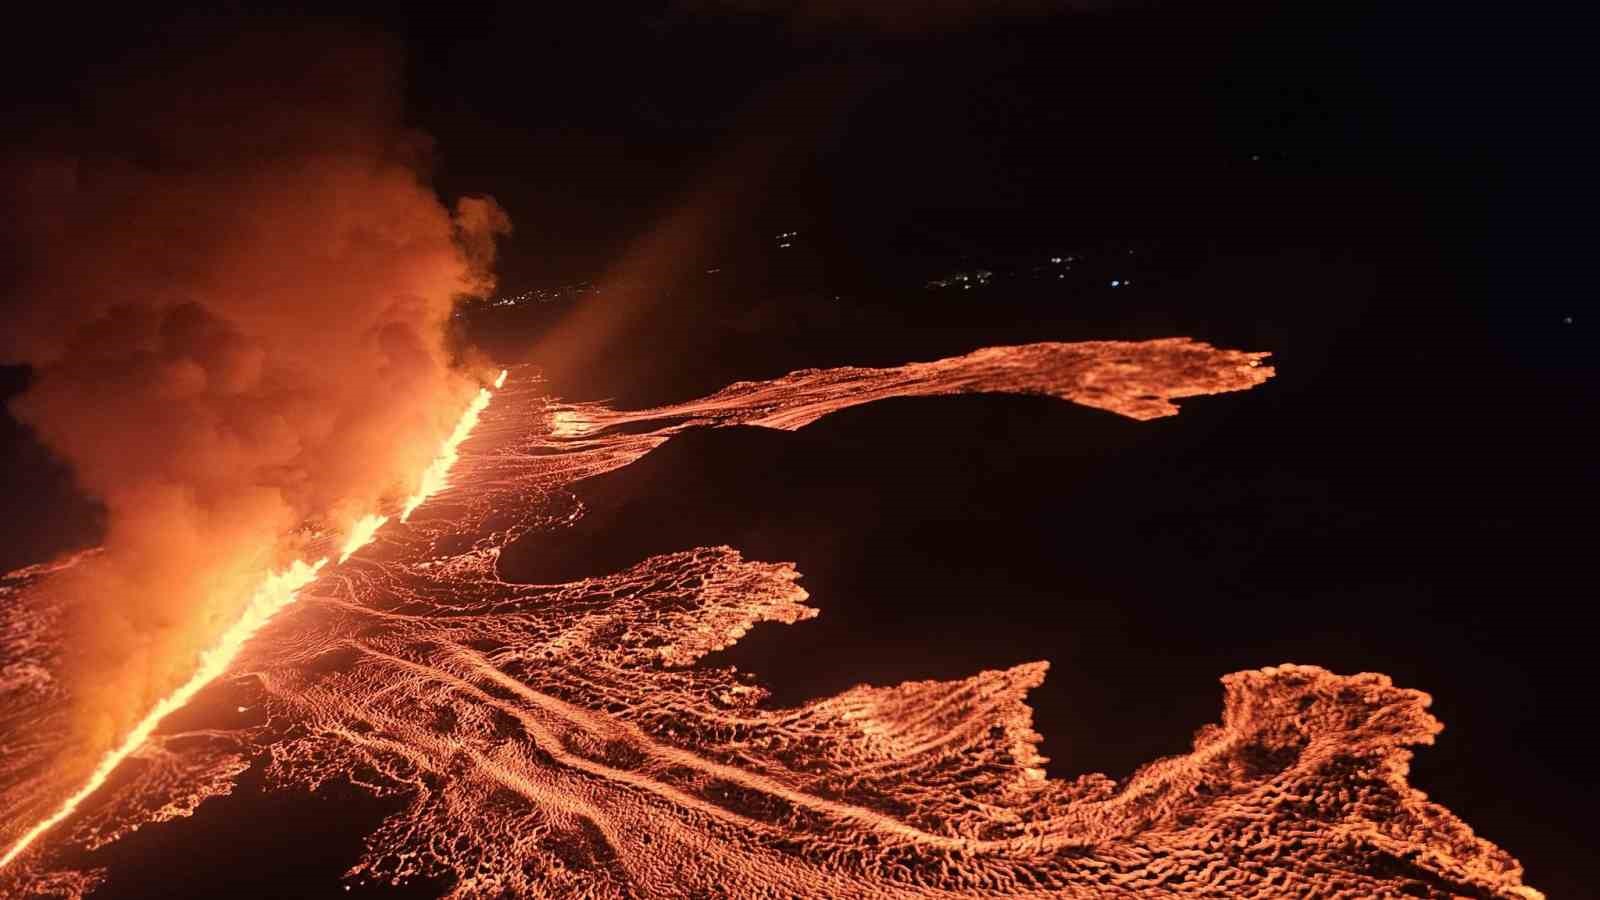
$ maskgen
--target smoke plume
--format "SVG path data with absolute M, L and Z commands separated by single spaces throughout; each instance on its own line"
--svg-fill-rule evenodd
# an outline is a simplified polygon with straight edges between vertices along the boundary
M 28 363 L 37 373 L 33 386 L 12 403 L 12 412 L 73 467 L 81 487 L 106 506 L 103 552 L 56 580 L 50 588 L 73 608 L 75 694 L 85 756 L 101 751 L 194 669 L 196 656 L 229 625 L 264 574 L 305 553 L 317 533 L 341 533 L 358 517 L 407 495 L 478 384 L 447 349 L 446 330 L 456 298 L 489 290 L 495 238 L 510 228 L 505 214 L 488 198 L 467 198 L 448 210 L 426 182 L 427 139 L 401 126 L 398 53 L 388 44 L 342 34 L 259 30 L 162 50 L 179 65 L 129 63 L 79 104 L 80 116 L 6 162 L 16 274 L 0 359 Z

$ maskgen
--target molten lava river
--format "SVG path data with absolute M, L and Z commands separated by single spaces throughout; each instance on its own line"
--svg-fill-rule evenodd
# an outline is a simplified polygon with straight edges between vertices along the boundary
M 346 877 L 352 885 L 436 879 L 454 897 L 1456 897 L 1535 897 L 1516 861 L 1406 783 L 1411 746 L 1430 743 L 1441 726 L 1426 710 L 1430 698 L 1377 674 L 1340 675 L 1294 664 L 1225 675 L 1220 721 L 1198 731 L 1189 754 L 1153 761 L 1119 782 L 1099 774 L 1047 778 L 1026 696 L 1047 674 L 1043 661 L 955 680 L 858 688 L 795 708 L 774 708 L 759 685 L 731 670 L 696 665 L 761 621 L 793 623 L 816 615 L 793 564 L 744 558 L 737 547 L 707 547 L 643 560 L 627 570 L 565 584 L 508 583 L 496 567 L 501 549 L 527 533 L 563 529 L 584 513 L 565 485 L 630 464 L 685 428 L 737 425 L 793 430 L 849 406 L 897 396 L 992 392 L 1047 395 L 1142 420 L 1176 414 L 1173 398 L 1249 389 L 1273 375 L 1260 355 L 1174 340 L 1007 346 L 900 368 L 805 370 L 768 382 L 739 382 L 701 400 L 634 412 L 548 398 L 533 370 L 513 369 L 464 440 L 443 488 L 405 521 L 367 522 L 372 543 L 341 562 L 337 547 L 297 596 L 255 633 L 193 706 L 251 698 L 250 725 L 194 727 L 177 715 L 152 732 L 99 788 L 0 871 L 0 895 L 83 896 L 102 882 L 105 872 L 73 862 L 142 828 L 191 814 L 254 766 L 275 789 L 314 789 L 341 780 L 395 803 Z M 0 584 L 0 836 L 9 849 L 75 789 L 46 775 L 66 731 L 66 690 L 58 678 L 61 611 L 40 607 L 34 587 L 74 561 L 72 557 L 8 574 Z

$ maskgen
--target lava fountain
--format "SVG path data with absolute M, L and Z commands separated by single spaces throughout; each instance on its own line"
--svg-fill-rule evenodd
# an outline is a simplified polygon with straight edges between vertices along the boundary
M 20 855 L 41 835 L 73 814 L 81 803 L 103 785 L 115 769 L 145 742 L 168 715 L 186 705 L 209 683 L 226 671 L 246 642 L 281 610 L 295 600 L 300 589 L 310 583 L 328 561 L 324 557 L 311 565 L 298 560 L 285 571 L 269 575 L 251 598 L 242 617 L 224 633 L 218 643 L 204 652 L 193 675 L 173 693 L 163 698 L 138 723 L 119 745 L 104 756 L 85 784 L 65 800 L 55 813 L 26 832 L 0 859 L 0 867 L 8 865 Z
M 239 619 L 224 632 L 216 644 L 202 652 L 193 675 L 169 695 L 160 699 L 115 748 L 103 756 L 83 786 L 69 796 L 54 813 L 25 832 L 0 859 L 0 869 L 10 864 L 40 836 L 72 815 L 84 800 L 101 788 L 116 768 L 145 743 L 167 716 L 187 705 L 207 685 L 228 670 L 247 642 L 280 612 L 294 602 L 303 588 L 312 583 L 328 562 L 326 556 L 313 563 L 296 561 L 283 571 L 269 574 L 251 597 Z M 490 389 L 481 388 L 422 477 L 417 491 L 406 500 L 403 519 L 429 498 L 446 487 L 448 471 L 458 457 L 458 446 L 466 439 L 491 397 Z M 377 531 L 389 517 L 371 513 L 355 523 L 339 558 L 341 563 L 374 539 Z M 502 369 L 494 384 L 498 388 L 504 384 L 507 373 Z

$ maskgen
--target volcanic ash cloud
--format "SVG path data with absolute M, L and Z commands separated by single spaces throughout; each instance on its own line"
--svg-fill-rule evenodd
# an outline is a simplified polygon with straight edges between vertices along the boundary
M 37 380 L 11 407 L 53 451 L 71 463 L 82 488 L 106 506 L 104 551 L 53 581 L 49 589 L 73 610 L 73 685 L 84 760 L 106 747 L 194 669 L 196 656 L 229 625 L 262 577 L 300 555 L 316 529 L 343 531 L 359 516 L 406 495 L 478 385 L 450 354 L 445 330 L 456 298 L 489 290 L 495 237 L 510 228 L 504 213 L 488 198 L 467 198 L 448 210 L 426 181 L 427 140 L 399 125 L 398 55 L 389 47 L 340 35 L 256 31 L 251 38 L 207 43 L 176 69 L 131 62 L 82 106 L 92 127 L 65 128 L 8 159 L 5 186 L 18 213 L 7 226 L 21 266 L 7 293 L 21 301 L 0 344 L 0 359 L 33 365 Z

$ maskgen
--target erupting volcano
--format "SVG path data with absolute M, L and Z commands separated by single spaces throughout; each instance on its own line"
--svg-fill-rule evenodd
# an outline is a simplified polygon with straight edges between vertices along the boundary
M 1176 340 L 993 347 L 950 359 L 885 369 L 808 370 L 767 382 L 742 382 L 695 402 L 630 412 L 548 398 L 533 371 L 513 372 L 493 404 L 474 402 L 421 483 L 434 498 L 406 520 L 363 532 L 373 543 L 334 568 L 304 567 L 273 608 L 241 624 L 242 653 L 214 660 L 270 714 L 252 726 L 183 731 L 143 728 L 121 776 L 89 797 L 3 872 L 11 890 L 82 894 L 98 877 L 71 862 L 144 826 L 191 814 L 252 764 L 266 764 L 271 782 L 287 790 L 347 779 L 406 803 L 379 827 L 349 877 L 355 883 L 442 879 L 452 896 L 796 895 L 815 896 L 1539 896 L 1521 883 L 1517 863 L 1405 783 L 1410 746 L 1429 743 L 1440 725 L 1426 713 L 1428 697 L 1373 674 L 1340 676 L 1313 667 L 1287 666 L 1227 675 L 1221 721 L 1197 734 L 1191 754 L 1155 761 L 1121 783 L 1096 775 L 1048 778 L 1024 696 L 1045 677 L 1045 661 L 955 681 L 864 687 L 790 710 L 767 705 L 762 687 L 728 669 L 695 665 L 763 620 L 792 623 L 817 615 L 792 564 L 744 559 L 736 547 L 709 547 L 647 559 L 623 572 L 567 584 L 512 584 L 496 568 L 502 546 L 581 517 L 562 488 L 576 480 L 629 465 L 685 428 L 736 425 L 795 430 L 843 408 L 893 396 L 991 392 L 1042 394 L 1144 420 L 1175 414 L 1171 399 L 1251 388 L 1273 375 L 1262 356 Z M 39 567 L 7 577 L 6 722 L 40 718 L 60 694 L 38 649 L 50 646 L 51 612 L 20 601 L 56 573 Z M 38 808 L 36 770 L 12 755 L 4 776 L 7 809 Z M 203 700 L 202 681 L 173 701 Z
M 298 560 L 285 571 L 268 576 L 246 604 L 243 615 L 225 631 L 216 644 L 202 652 L 196 672 L 173 693 L 161 699 L 136 725 L 121 743 L 101 759 L 87 781 L 43 821 L 26 831 L 0 859 L 2 868 L 24 852 L 42 834 L 73 814 L 81 803 L 103 785 L 116 768 L 148 740 L 165 717 L 188 704 L 204 687 L 227 670 L 248 640 L 284 608 L 295 601 L 300 590 L 312 582 L 328 562 L 326 556 L 311 564 Z M 444 486 L 449 467 L 456 461 L 458 447 L 471 430 L 489 399 L 488 388 L 480 390 L 434 462 L 429 467 L 417 492 L 406 500 L 402 521 L 417 507 Z M 385 516 L 370 513 L 354 525 L 340 555 L 340 564 L 374 539 L 377 530 L 389 519 Z M 503 385 L 507 373 L 503 370 L 495 381 L 496 388 Z
M 1392 4 L 1333 4 L 1315 14 L 1264 4 L 668 0 L 639 11 L 576 3 L 184 13 L 40 7 L 0 81 L 15 121 L 0 142 L 0 898 L 1034 898 L 1398 898 L 1520 900 L 1584 893 L 1595 792 L 1591 745 L 1571 732 L 1594 692 L 1585 612 L 1594 478 L 1592 324 L 1570 306 L 1589 276 L 1558 274 L 1563 238 L 1534 234 L 1547 204 L 1590 176 L 1568 136 L 1530 139 L 1555 91 L 1488 68 L 1516 14 L 1486 16 L 1484 47 L 1438 36 L 1440 20 Z

